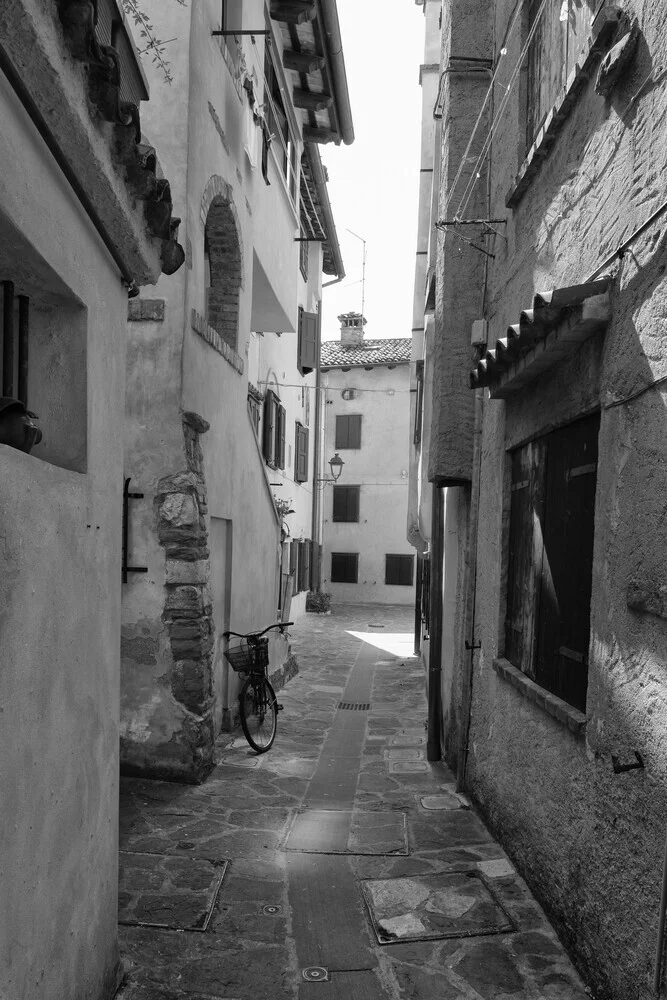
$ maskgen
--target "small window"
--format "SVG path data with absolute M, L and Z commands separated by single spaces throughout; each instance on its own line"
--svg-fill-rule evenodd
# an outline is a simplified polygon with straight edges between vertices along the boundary
M 409 555 L 387 554 L 385 568 L 385 585 L 413 586 L 413 575 L 414 555 Z
M 361 446 L 361 422 L 362 418 L 360 414 L 354 414 L 350 415 L 336 415 L 335 449 L 359 449 Z
M 346 388 L 341 391 L 341 395 L 344 400 L 349 401 L 356 399 L 358 396 L 358 390 L 354 388 Z
M 308 374 L 318 367 L 319 317 L 317 313 L 309 313 L 299 308 L 298 348 L 297 367 L 302 376 Z
M 276 468 L 285 469 L 285 438 L 286 412 L 277 396 L 272 390 L 268 390 L 264 402 L 264 420 L 262 441 L 264 458 L 269 466 Z
M 333 522 L 359 522 L 359 510 L 360 486 L 343 486 L 333 485 Z
M 298 422 L 296 423 L 295 446 L 295 470 L 294 477 L 296 482 L 306 482 L 308 478 L 308 440 L 309 434 L 308 429 Z
M 358 583 L 358 553 L 337 553 L 333 552 L 331 558 L 331 583 Z

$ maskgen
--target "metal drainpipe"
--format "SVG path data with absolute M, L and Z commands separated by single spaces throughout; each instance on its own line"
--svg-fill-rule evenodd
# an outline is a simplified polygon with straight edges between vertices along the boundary
M 441 488 L 432 484 L 432 503 L 430 603 L 430 631 L 428 682 L 428 715 L 427 760 L 433 762 L 441 760 L 441 679 L 442 657 L 442 630 L 443 610 L 442 606 L 443 582 L 444 528 L 443 496 Z
M 424 561 L 422 553 L 417 552 L 416 565 L 415 605 L 414 612 L 414 655 L 420 655 L 421 651 L 421 637 L 422 625 L 421 616 L 423 563 Z
M 321 379 L 320 360 L 321 338 L 321 299 L 317 306 L 318 318 L 318 346 L 315 387 L 315 417 L 313 463 L 312 519 L 311 530 L 311 537 L 313 541 L 313 557 L 314 569 L 311 584 L 313 590 L 320 593 L 321 587 L 320 528 L 320 491 L 317 480 L 319 475 L 320 453 L 320 432 L 322 400 L 321 395 Z

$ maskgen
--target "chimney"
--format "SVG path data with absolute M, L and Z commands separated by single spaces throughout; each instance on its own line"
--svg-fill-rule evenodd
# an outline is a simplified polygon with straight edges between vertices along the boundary
M 337 316 L 341 326 L 341 345 L 344 347 L 361 347 L 363 344 L 364 332 L 363 328 L 367 321 L 360 312 L 351 312 Z

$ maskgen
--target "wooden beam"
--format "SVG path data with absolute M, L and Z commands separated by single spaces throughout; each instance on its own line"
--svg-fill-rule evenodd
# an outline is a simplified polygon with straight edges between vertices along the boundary
M 315 19 L 317 13 L 314 0 L 272 0 L 270 8 L 270 14 L 272 19 L 288 23 L 297 24 L 301 24 Z
M 323 128 L 315 128 L 308 125 L 304 125 L 303 130 L 303 136 L 304 142 L 311 142 L 324 144 L 334 141 L 337 145 L 340 141 L 340 136 L 331 130 Z
M 306 53 L 285 49 L 283 52 L 283 65 L 287 69 L 307 74 L 315 72 L 322 69 L 325 64 L 325 59 L 315 53 Z
M 303 90 L 298 88 L 294 88 L 293 93 L 293 103 L 295 108 L 313 111 L 320 111 L 325 110 L 332 105 L 333 99 L 331 95 L 324 93 L 317 93 Z

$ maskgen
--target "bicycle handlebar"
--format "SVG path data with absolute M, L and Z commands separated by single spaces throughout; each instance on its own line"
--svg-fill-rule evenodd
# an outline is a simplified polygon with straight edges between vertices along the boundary
M 228 630 L 222 633 L 222 637 L 227 640 L 232 636 L 247 639 L 260 637 L 272 629 L 279 629 L 282 634 L 288 626 L 293 625 L 294 621 L 290 621 L 286 622 L 280 622 L 272 624 L 261 631 L 255 631 L 245 634 L 243 634 Z

